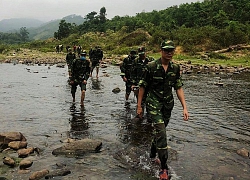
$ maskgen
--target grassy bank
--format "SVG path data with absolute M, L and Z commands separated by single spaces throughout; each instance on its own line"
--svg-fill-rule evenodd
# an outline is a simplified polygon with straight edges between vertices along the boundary
M 250 52 L 231 52 L 233 53 L 228 53 L 216 55 L 219 56 L 218 58 L 214 57 L 210 57 L 206 59 L 204 58 L 200 55 L 196 55 L 192 56 L 180 53 L 175 54 L 173 58 L 173 59 L 179 63 L 197 65 L 205 65 L 209 66 L 216 65 L 220 65 L 224 67 L 241 67 L 250 68 Z M 160 57 L 160 53 L 155 53 L 153 54 L 147 54 L 150 56 L 154 57 L 155 59 Z
M 250 52 L 244 51 L 239 51 L 237 52 L 233 52 L 221 54 L 213 54 L 208 56 L 210 57 L 206 58 L 205 58 L 198 54 L 193 56 L 188 55 L 181 52 L 176 52 L 173 59 L 177 62 L 180 63 L 184 64 L 201 65 L 213 66 L 214 65 L 220 65 L 224 67 L 241 67 L 250 68 Z M 21 61 L 29 59 L 30 60 L 35 61 L 48 62 L 52 62 L 56 59 L 63 62 L 65 60 L 66 52 L 57 53 L 55 52 L 43 52 L 38 50 L 24 49 L 19 49 L 19 51 L 11 50 L 2 54 L 0 54 L 0 62 L 4 62 L 7 60 L 16 60 Z M 105 57 L 111 62 L 115 61 L 118 63 L 122 61 L 123 57 L 123 55 L 113 54 L 108 53 L 110 52 L 105 52 Z M 151 53 L 149 51 L 147 55 L 152 57 L 156 59 L 160 57 L 160 53 Z M 117 60 L 114 59 L 119 59 Z

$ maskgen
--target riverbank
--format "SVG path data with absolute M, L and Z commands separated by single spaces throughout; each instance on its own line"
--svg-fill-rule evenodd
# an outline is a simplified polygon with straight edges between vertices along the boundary
M 182 69 L 182 73 L 188 73 L 186 74 L 195 73 L 207 73 L 211 72 L 218 73 L 233 73 L 250 72 L 250 66 L 247 53 L 243 54 L 239 52 L 226 53 L 222 55 L 226 59 L 220 59 L 210 58 L 209 56 L 205 55 L 188 56 L 183 54 L 177 49 L 174 57 L 174 61 L 179 64 L 180 64 Z M 0 57 L 0 62 L 18 64 L 16 63 L 22 64 L 26 64 L 30 65 L 35 64 L 60 64 L 65 62 L 66 52 L 55 53 L 57 52 L 42 52 L 37 50 L 25 49 L 20 49 L 17 51 L 11 51 L 6 54 L 2 54 Z M 104 54 L 103 64 L 110 64 L 119 66 L 123 60 L 126 55 L 112 55 Z M 147 53 L 148 55 L 156 59 L 160 57 L 160 53 L 154 54 Z

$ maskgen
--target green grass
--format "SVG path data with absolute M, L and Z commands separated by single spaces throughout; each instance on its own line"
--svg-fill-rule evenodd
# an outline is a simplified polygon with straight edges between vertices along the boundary
M 190 61 L 192 65 L 217 65 L 228 66 L 232 67 L 237 66 L 247 67 L 250 68 L 250 55 L 246 55 L 239 57 L 232 57 L 227 59 L 223 59 L 211 58 L 208 60 L 201 59 L 199 56 L 190 56 L 181 54 L 178 54 L 174 55 L 173 59 L 180 63 L 181 62 L 187 63 Z M 148 55 L 153 57 L 156 59 L 160 58 L 160 54 L 159 53 L 156 53 L 152 54 L 148 54 Z

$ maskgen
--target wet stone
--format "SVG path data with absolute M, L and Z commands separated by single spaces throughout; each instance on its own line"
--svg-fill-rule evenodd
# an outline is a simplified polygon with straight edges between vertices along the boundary
M 61 147 L 54 150 L 53 150 L 52 154 L 55 155 L 67 155 L 71 154 L 76 155 L 80 155 L 84 154 L 88 152 L 99 152 L 102 146 L 102 142 L 98 140 L 86 139 L 81 139 L 83 140 L 79 140 L 68 143 L 65 145 Z
M 111 91 L 114 93 L 119 93 L 121 91 L 120 88 L 116 87 L 118 88 L 115 88 Z

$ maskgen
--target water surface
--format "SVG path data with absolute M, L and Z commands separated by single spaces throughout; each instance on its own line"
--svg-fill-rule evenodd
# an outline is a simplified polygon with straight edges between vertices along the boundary
M 77 89 L 75 108 L 72 108 L 72 100 L 70 92 L 70 87 L 67 83 L 67 68 L 59 68 L 55 65 L 50 67 L 44 65 L 40 66 L 36 65 L 32 66 L 17 64 L 0 64 L 0 119 L 1 123 L 0 132 L 17 131 L 22 132 L 27 139 L 29 146 L 38 147 L 42 150 L 41 154 L 34 157 L 34 163 L 30 170 L 34 171 L 45 168 L 53 169 L 58 162 L 66 164 L 73 173 L 58 179 L 134 179 L 136 172 L 125 167 L 113 156 L 117 151 L 128 146 L 142 149 L 142 168 L 148 165 L 146 161 L 148 155 L 151 127 L 144 121 L 138 124 L 133 122 L 135 114 L 135 97 L 131 94 L 128 105 L 124 102 L 125 86 L 119 75 L 119 68 L 115 66 L 109 66 L 101 70 L 99 79 L 91 78 L 88 81 L 84 110 L 80 108 L 80 89 Z M 177 152 L 177 156 L 169 162 L 174 179 L 193 180 L 226 179 L 230 177 L 241 180 L 248 180 L 250 176 L 250 160 L 240 156 L 235 152 L 242 147 L 250 150 L 250 74 L 223 74 L 219 75 L 211 74 L 183 74 L 184 89 L 190 115 L 190 120 L 186 123 L 182 118 L 182 108 L 176 97 L 175 105 L 167 131 L 170 148 Z M 62 145 L 60 141 L 69 138 L 87 138 L 100 139 L 103 143 L 102 152 L 95 154 L 87 154 L 82 157 L 56 157 L 51 154 L 52 150 Z M 30 175 L 17 175 L 18 167 L 13 170 L 0 176 L 12 177 L 14 179 L 27 179 Z M 111 91 L 118 86 L 122 90 L 116 94 Z M 224 86 L 217 86 L 213 84 L 218 81 L 223 82 Z

